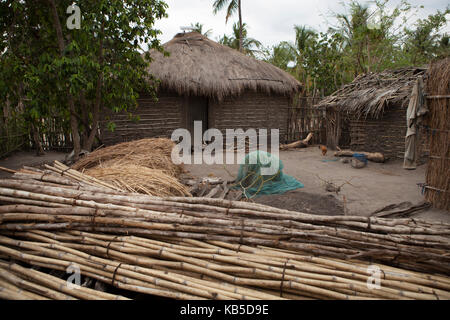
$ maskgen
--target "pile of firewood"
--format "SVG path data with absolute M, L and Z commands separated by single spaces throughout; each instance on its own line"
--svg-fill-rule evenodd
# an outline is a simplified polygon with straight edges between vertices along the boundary
M 181 182 L 185 185 L 189 186 L 189 192 L 192 196 L 197 197 L 214 198 L 232 200 L 240 200 L 243 196 L 243 192 L 236 185 L 233 181 L 228 181 L 223 179 L 219 177 L 203 177 L 205 178 L 189 179 L 181 179 Z

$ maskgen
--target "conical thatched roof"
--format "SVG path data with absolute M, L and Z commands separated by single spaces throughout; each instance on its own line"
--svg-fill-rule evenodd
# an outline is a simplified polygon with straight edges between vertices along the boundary
M 427 68 L 402 68 L 394 70 L 386 70 L 380 73 L 369 73 L 358 76 L 353 81 L 319 102 L 315 107 L 324 108 L 332 107 L 342 112 L 354 115 L 358 117 L 369 117 L 378 118 L 383 112 L 386 106 L 400 104 L 406 108 L 409 102 L 409 98 L 414 84 L 418 76 L 424 76 Z
M 177 34 L 172 40 L 163 45 L 165 51 L 169 52 L 171 56 L 167 57 L 153 49 L 150 53 L 152 60 L 148 72 L 161 81 L 161 89 L 176 92 L 181 95 L 207 96 L 221 100 L 226 96 L 238 96 L 245 90 L 258 91 L 275 94 L 290 96 L 301 89 L 301 84 L 292 76 L 280 69 L 270 64 L 245 55 L 235 50 L 217 43 L 196 32 Z

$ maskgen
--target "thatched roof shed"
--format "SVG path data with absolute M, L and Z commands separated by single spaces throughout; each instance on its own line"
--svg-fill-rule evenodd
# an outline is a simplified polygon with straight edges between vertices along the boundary
M 177 34 L 173 39 L 162 46 L 169 56 L 155 50 L 150 51 L 151 61 L 148 71 L 152 78 L 159 79 L 159 84 L 156 102 L 151 95 L 141 94 L 138 100 L 138 108 L 132 113 L 140 117 L 139 121 L 131 121 L 128 113 L 112 114 L 104 114 L 102 122 L 102 142 L 107 145 L 136 139 L 159 136 L 170 136 L 177 128 L 185 128 L 193 134 L 195 121 L 202 121 L 202 131 L 212 128 L 220 130 L 224 133 L 229 129 L 279 129 L 281 143 L 285 142 L 293 95 L 302 89 L 302 85 L 291 75 L 272 65 L 245 55 L 235 50 L 217 43 L 196 32 Z M 113 121 L 117 126 L 113 133 L 105 129 L 109 121 Z
M 161 89 L 175 92 L 180 95 L 203 96 L 217 99 L 221 101 L 224 97 L 241 95 L 245 91 L 261 92 L 286 96 L 291 96 L 301 89 L 301 84 L 294 77 L 280 69 L 268 63 L 253 58 L 243 54 L 238 51 L 215 42 L 196 32 L 178 33 L 172 40 L 163 45 L 165 51 L 170 53 L 169 58 L 153 49 L 150 53 L 153 60 L 148 70 L 150 74 L 161 81 Z
M 387 70 L 380 73 L 371 73 L 360 75 L 351 82 L 321 101 L 316 107 L 326 108 L 333 107 L 344 113 L 352 114 L 357 117 L 366 117 L 379 118 L 383 113 L 386 106 L 393 105 L 399 105 L 406 108 L 409 102 L 409 98 L 414 84 L 418 76 L 423 76 L 426 72 L 426 68 L 403 68 L 394 70 Z
M 327 143 L 331 148 L 338 146 L 345 148 L 349 147 L 355 151 L 382 152 L 387 159 L 403 159 L 405 154 L 406 116 L 408 106 L 414 85 L 419 77 L 426 77 L 426 68 L 415 68 L 388 70 L 378 73 L 369 73 L 358 76 L 353 81 L 319 102 L 316 107 L 326 109 Z M 420 163 L 425 162 L 427 155 L 427 144 L 422 135 L 419 144 Z

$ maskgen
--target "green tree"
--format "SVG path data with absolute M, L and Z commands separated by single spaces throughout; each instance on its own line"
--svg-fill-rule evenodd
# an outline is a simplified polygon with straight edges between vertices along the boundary
M 356 66 L 355 70 L 355 75 L 366 72 L 364 51 L 367 45 L 368 25 L 368 20 L 370 15 L 368 7 L 366 4 L 361 4 L 355 0 L 350 3 L 350 14 L 335 14 L 338 24 L 337 28 L 330 28 L 331 33 L 340 34 L 344 39 L 349 56 L 354 62 Z
M 303 82 L 307 82 L 308 71 L 307 67 L 304 62 L 304 58 L 306 49 L 312 45 L 316 39 L 317 35 L 315 31 L 305 26 L 294 25 L 295 37 L 295 43 L 293 47 L 293 51 L 295 52 L 296 58 L 296 70 L 299 80 Z
M 444 34 L 444 35 L 438 34 L 441 28 L 446 25 L 447 21 L 446 16 L 450 14 L 450 9 L 448 8 L 442 12 L 438 10 L 435 14 L 430 15 L 425 19 L 420 19 L 415 23 L 415 28 L 411 29 L 405 28 L 404 32 L 406 36 L 405 45 L 405 52 L 409 54 L 412 65 L 427 63 L 426 62 L 440 54 L 448 53 L 448 35 Z
M 0 74 L 0 92 L 2 101 L 24 101 L 26 112 L 32 119 L 43 119 L 55 111 L 69 120 L 76 156 L 81 148 L 91 149 L 98 131 L 98 119 L 103 108 L 110 108 L 114 111 L 127 110 L 135 106 L 139 91 L 155 92 L 148 83 L 146 69 L 150 60 L 149 54 L 141 55 L 140 45 L 146 43 L 148 47 L 161 49 L 157 36 L 160 32 L 154 28 L 155 20 L 166 16 L 165 10 L 167 6 L 162 0 L 130 0 L 126 5 L 120 0 L 98 1 L 81 0 L 77 2 L 83 17 L 80 29 L 66 29 L 67 9 L 73 2 L 64 0 L 47 0 L 39 2 L 2 0 L 0 4 L 4 13 L 0 16 L 2 60 Z
M 264 57 L 263 60 L 276 66 L 285 71 L 292 72 L 292 66 L 288 68 L 288 64 L 296 61 L 296 53 L 291 43 L 287 41 L 283 41 L 278 44 L 270 48 L 266 48 L 262 49 Z
M 199 33 L 205 36 L 205 37 L 209 37 L 211 35 L 212 31 L 212 29 L 208 29 L 207 31 L 203 32 L 203 29 L 204 25 L 198 22 L 194 24 L 191 23 L 192 31 L 198 32 Z
M 242 46 L 241 52 L 248 55 L 255 57 L 255 54 L 259 52 L 259 48 L 262 46 L 261 42 L 253 38 L 247 37 L 247 25 L 244 23 L 240 29 L 239 26 L 236 22 L 233 26 L 233 34 L 230 36 L 225 35 L 219 39 L 219 43 L 230 47 L 239 51 L 239 47 Z
M 213 13 L 216 14 L 227 6 L 226 20 L 226 24 L 230 17 L 238 10 L 239 21 L 239 26 L 238 24 L 239 35 L 237 38 L 239 42 L 238 48 L 240 52 L 244 52 L 244 25 L 242 19 L 241 0 L 215 0 L 213 4 Z

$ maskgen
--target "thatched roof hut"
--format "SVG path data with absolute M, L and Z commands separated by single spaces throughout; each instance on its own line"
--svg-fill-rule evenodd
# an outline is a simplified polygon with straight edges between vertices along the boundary
M 378 73 L 369 73 L 358 76 L 353 81 L 319 102 L 315 107 L 327 109 L 327 140 L 331 148 L 337 145 L 343 147 L 349 147 L 354 150 L 384 153 L 387 158 L 396 158 L 403 159 L 405 147 L 406 121 L 406 112 L 413 87 L 419 76 L 426 77 L 426 68 L 403 68 L 394 70 L 388 70 Z
M 385 107 L 399 105 L 406 108 L 409 102 L 409 98 L 414 84 L 418 76 L 424 76 L 427 68 L 402 68 L 394 70 L 387 70 L 380 73 L 370 73 L 357 76 L 352 82 L 346 85 L 321 101 L 316 107 L 330 108 L 329 107 L 338 108 L 341 112 L 354 115 L 360 117 L 365 117 L 379 118 L 383 113 Z
M 150 54 L 153 60 L 148 70 L 150 74 L 161 80 L 161 89 L 174 92 L 179 95 L 202 96 L 221 100 L 228 96 L 238 96 L 246 91 L 261 92 L 274 95 L 291 96 L 301 89 L 301 84 L 289 74 L 271 64 L 253 58 L 243 54 L 236 50 L 215 42 L 196 32 L 177 34 L 172 40 L 163 45 L 165 50 L 171 54 L 167 57 L 153 49 Z
M 113 134 L 103 129 L 103 143 L 108 144 L 145 137 L 160 136 L 169 136 L 176 128 L 185 128 L 193 132 L 193 121 L 202 121 L 204 130 L 214 128 L 221 130 L 237 128 L 279 129 L 281 138 L 286 134 L 289 110 L 293 95 L 302 89 L 302 85 L 291 75 L 272 65 L 245 55 L 235 50 L 215 42 L 196 32 L 177 34 L 172 40 L 163 45 L 164 50 L 170 54 L 168 56 L 154 50 L 150 51 L 152 61 L 147 72 L 159 81 L 157 103 L 150 96 L 142 95 L 138 101 L 139 106 L 134 113 L 140 116 L 140 121 L 136 123 L 128 120 L 126 114 L 116 115 L 106 115 L 104 123 L 108 117 L 118 124 Z

